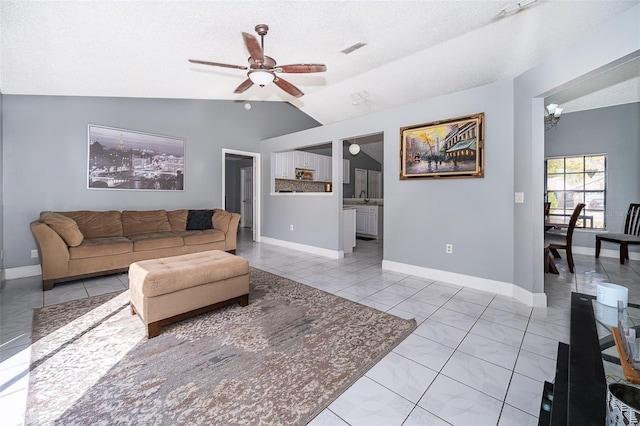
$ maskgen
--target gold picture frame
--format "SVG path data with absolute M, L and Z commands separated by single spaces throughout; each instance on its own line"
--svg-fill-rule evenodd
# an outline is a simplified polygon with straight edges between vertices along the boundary
M 405 127 L 400 128 L 401 143 L 400 156 L 400 179 L 475 178 L 484 178 L 484 112 L 471 115 Z

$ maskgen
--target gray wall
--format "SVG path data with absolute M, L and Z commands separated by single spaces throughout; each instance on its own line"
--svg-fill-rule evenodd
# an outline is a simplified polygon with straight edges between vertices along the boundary
M 484 179 L 471 179 L 399 182 L 399 161 L 384 161 L 385 203 L 384 227 L 385 231 L 384 259 L 388 260 L 511 283 L 532 295 L 529 302 L 544 306 L 543 251 L 544 97 L 615 65 L 640 55 L 640 4 L 601 26 L 590 30 L 570 49 L 545 61 L 514 79 L 398 108 L 391 111 L 345 121 L 265 141 L 260 147 L 265 159 L 271 151 L 296 148 L 303 140 L 308 146 L 333 139 L 333 177 L 336 182 L 339 157 L 342 152 L 342 139 L 384 131 L 384 159 L 399 159 L 399 144 L 389 142 L 397 140 L 399 127 L 485 111 L 486 173 Z M 340 247 L 338 239 L 341 202 L 333 197 L 304 198 L 299 196 L 280 197 L 269 193 L 269 185 L 264 185 L 263 219 L 267 218 L 262 234 L 268 237 L 329 249 Z M 514 192 L 524 192 L 524 203 L 513 205 Z M 263 159 L 263 182 L 268 182 L 269 164 Z M 446 255 L 443 248 L 446 243 L 454 244 L 454 255 Z M 295 231 L 289 231 L 288 224 L 299 223 Z
M 350 162 L 349 166 L 350 180 L 348 184 L 343 184 L 343 198 L 350 198 L 359 196 L 355 192 L 355 169 L 358 168 L 368 170 L 383 171 L 383 165 L 365 153 L 361 150 L 357 155 L 351 155 L 348 149 L 350 144 L 347 142 L 343 142 L 343 158 L 348 159 Z M 383 195 L 384 193 L 384 181 L 383 183 Z
M 514 191 L 524 192 L 524 203 L 516 205 L 514 211 L 514 238 L 512 249 L 515 254 L 514 263 L 514 284 L 535 294 L 542 294 L 544 290 L 543 252 L 544 152 L 544 98 L 573 84 L 588 80 L 593 75 L 640 55 L 640 4 L 596 28 L 591 28 L 570 48 L 527 71 L 514 79 L 513 117 L 514 171 Z
M 245 111 L 242 103 L 228 101 L 36 96 L 3 95 L 3 148 L 4 232 L 5 264 L 7 268 L 37 264 L 39 260 L 30 258 L 30 250 L 36 247 L 28 225 L 43 210 L 69 210 L 82 209 L 97 210 L 203 208 L 221 207 L 221 187 L 222 159 L 221 148 L 258 152 L 261 139 L 319 125 L 316 121 L 287 103 L 267 102 L 254 102 L 251 111 Z M 87 190 L 87 124 L 95 124 L 184 138 L 186 142 L 185 191 Z
M 605 153 L 607 157 L 607 168 L 606 219 L 607 229 L 611 232 L 622 232 L 629 203 L 640 203 L 640 120 L 640 103 L 635 103 L 572 113 L 564 114 L 556 127 L 545 132 L 545 156 L 550 157 Z M 583 231 L 577 230 L 574 235 L 574 244 L 583 247 L 595 247 L 595 231 Z M 618 246 L 605 244 L 603 248 L 617 249 Z
M 507 249 L 513 241 L 513 196 L 512 139 L 513 129 L 511 121 L 512 85 L 509 80 L 359 118 L 320 127 L 261 142 L 262 158 L 270 158 L 271 151 L 293 148 L 302 140 L 311 145 L 329 139 L 333 140 L 333 182 L 342 177 L 343 140 L 358 135 L 384 132 L 384 159 L 400 159 L 399 129 L 404 126 L 462 116 L 481 112 L 485 112 L 486 170 L 485 177 L 480 179 L 450 179 L 399 181 L 399 161 L 384 161 L 385 202 L 384 207 L 384 259 L 392 261 L 506 282 L 511 282 L 513 274 L 513 253 Z M 266 195 L 263 204 L 263 236 L 323 248 L 337 250 L 340 246 L 339 221 L 342 205 L 341 194 L 334 192 L 334 196 L 279 195 L 275 194 Z M 263 182 L 268 182 L 269 164 L 263 161 Z M 454 255 L 445 254 L 446 243 L 454 244 Z M 263 194 L 269 194 L 268 185 L 264 183 Z M 289 231 L 289 224 L 297 224 L 293 231 Z
M 4 158 L 3 145 L 3 113 L 2 115 L 3 107 L 3 95 L 0 91 L 0 253 L 2 253 L 2 256 L 0 256 L 0 272 L 4 271 L 4 251 L 3 236 L 4 232 L 3 211 L 3 198 L 4 200 L 3 179 L 2 177 L 3 173 L 3 167 L 1 159 Z M 4 277 L 4 274 L 0 273 L 0 279 Z

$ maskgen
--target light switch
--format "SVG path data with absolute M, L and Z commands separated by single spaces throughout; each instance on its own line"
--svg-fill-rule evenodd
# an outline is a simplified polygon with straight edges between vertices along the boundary
M 524 203 L 524 192 L 515 192 L 515 203 Z

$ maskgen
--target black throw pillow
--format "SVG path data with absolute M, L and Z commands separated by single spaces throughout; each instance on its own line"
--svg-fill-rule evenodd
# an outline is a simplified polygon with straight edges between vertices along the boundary
M 213 210 L 189 210 L 187 219 L 186 230 L 202 230 L 213 229 L 212 222 Z

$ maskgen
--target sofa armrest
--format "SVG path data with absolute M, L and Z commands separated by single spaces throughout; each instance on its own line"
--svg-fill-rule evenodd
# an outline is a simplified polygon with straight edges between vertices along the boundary
M 43 282 L 48 281 L 67 276 L 68 274 L 69 251 L 67 245 L 61 237 L 51 228 L 46 224 L 39 221 L 34 221 L 30 223 L 31 231 L 35 239 L 38 250 L 42 273 Z
M 237 235 L 239 223 L 241 216 L 237 213 L 231 213 L 231 218 L 229 224 L 228 230 L 225 234 L 225 251 L 234 251 L 235 253 L 237 241 Z

